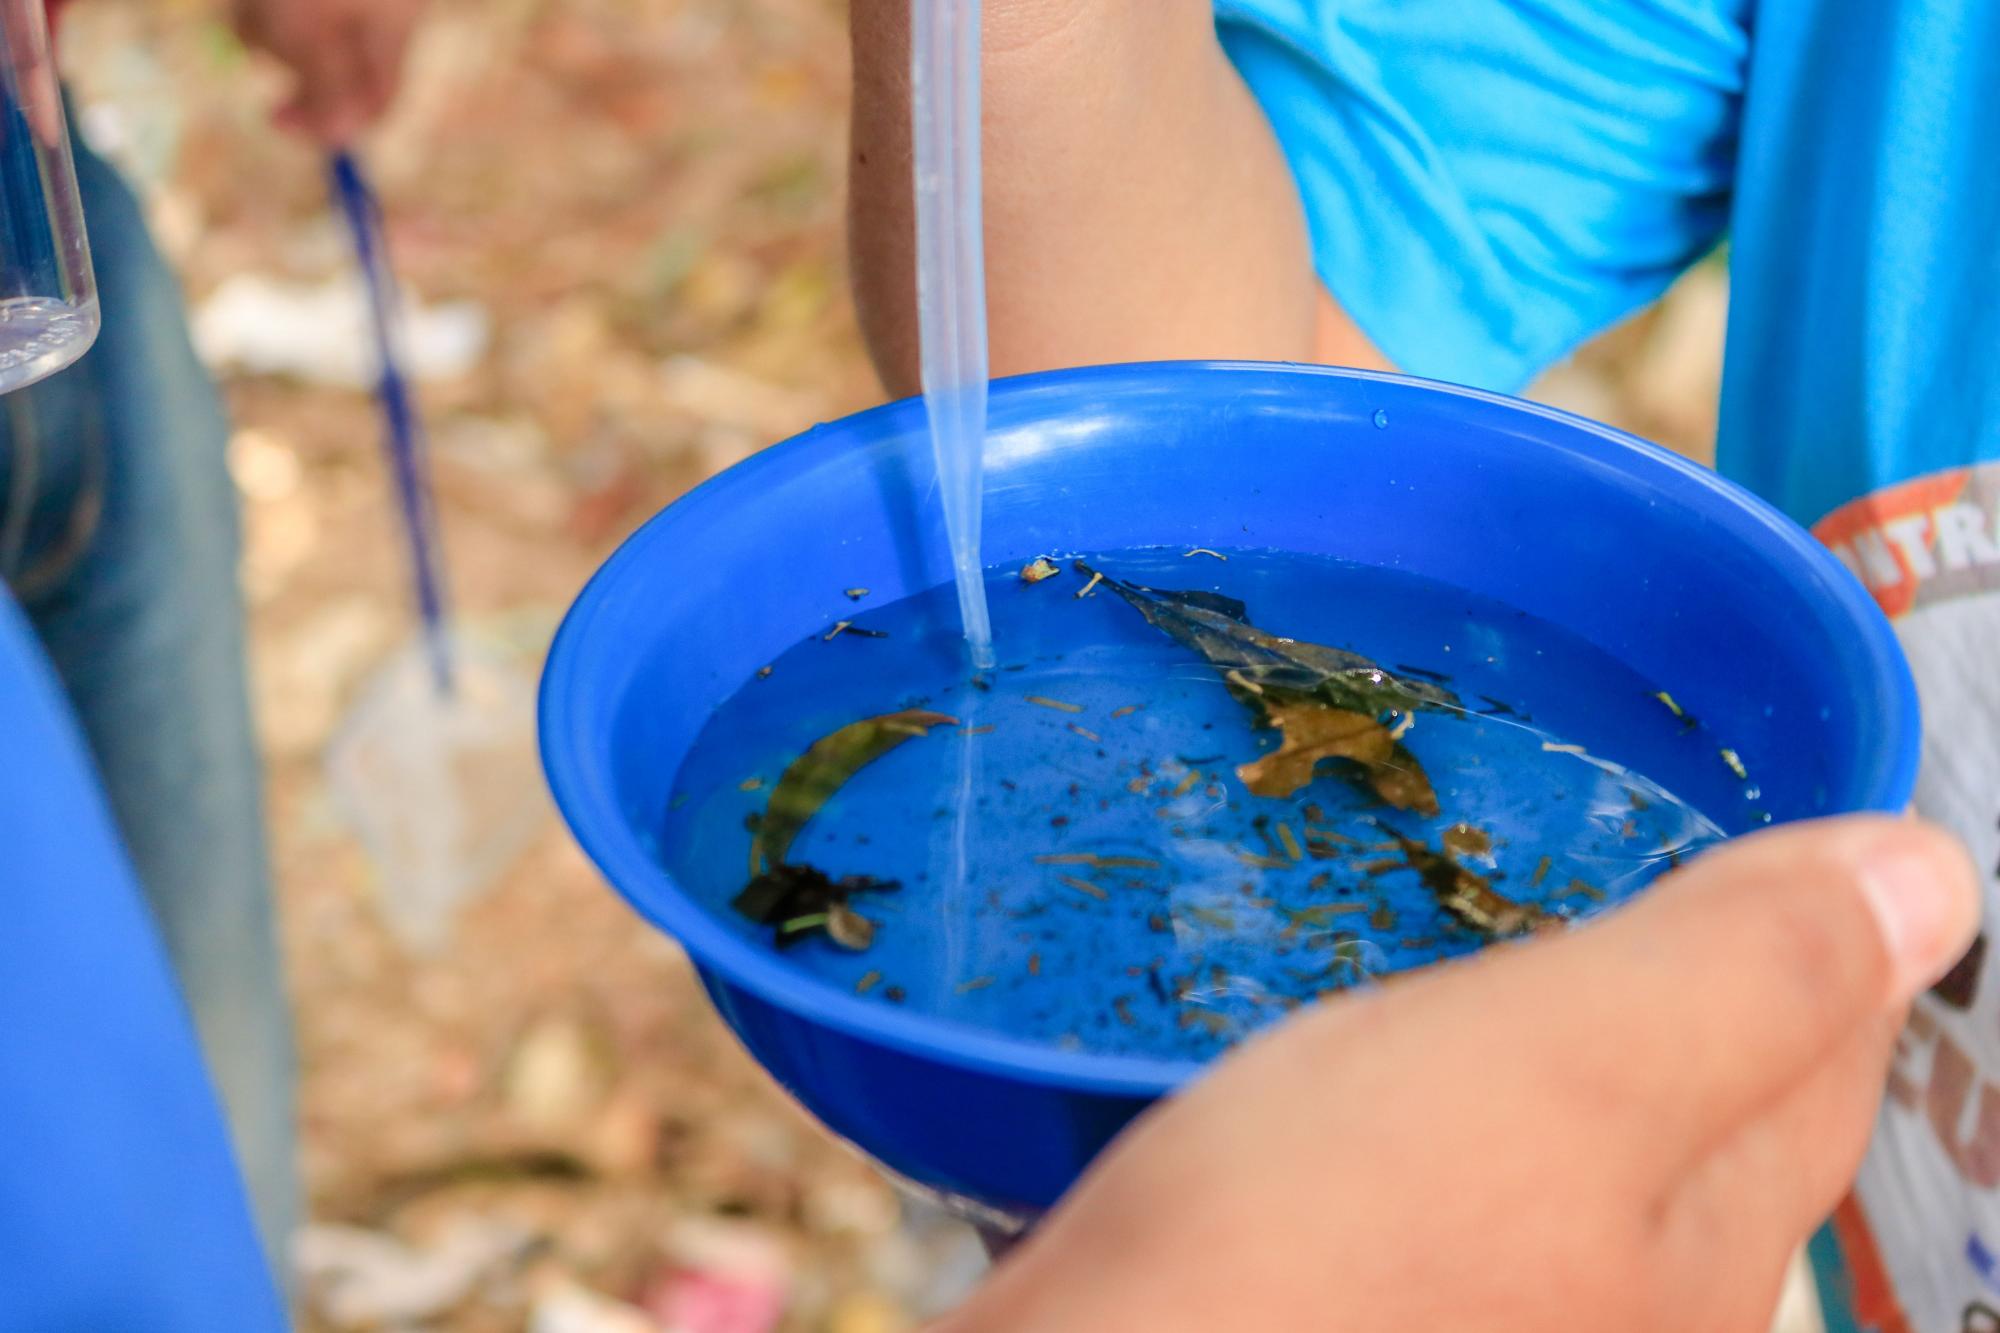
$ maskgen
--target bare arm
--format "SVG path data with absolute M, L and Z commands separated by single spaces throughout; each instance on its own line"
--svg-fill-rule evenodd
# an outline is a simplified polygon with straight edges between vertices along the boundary
M 991 362 L 995 376 L 1064 365 L 1209 356 L 1383 364 L 1314 278 L 1301 207 L 1289 170 L 1260 110 L 1216 42 L 1210 0 L 987 0 L 984 33 L 984 179 Z M 852 0 L 855 82 L 850 169 L 850 242 L 857 306 L 879 373 L 894 394 L 918 388 L 907 65 L 909 0 Z

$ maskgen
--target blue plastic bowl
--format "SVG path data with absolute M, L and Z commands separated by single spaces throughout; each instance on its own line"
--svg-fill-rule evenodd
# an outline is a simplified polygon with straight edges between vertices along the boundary
M 984 548 L 988 561 L 1022 561 L 1042 551 L 1168 545 L 1270 546 L 1419 571 L 1575 630 L 1657 682 L 1733 743 L 1763 787 L 1758 806 L 1778 819 L 1905 807 L 1915 777 L 1919 730 L 1915 688 L 1889 626 L 1859 583 L 1804 530 L 1715 474 L 1619 431 L 1513 399 L 1402 377 L 1301 366 L 1210 363 L 1106 367 L 1024 376 L 992 389 Z M 556 798 L 581 844 L 632 905 L 686 946 L 721 1014 L 765 1067 L 827 1125 L 907 1178 L 1019 1214 L 1051 1205 L 1125 1122 L 1197 1072 L 1190 1063 L 1067 1052 L 970 1029 L 828 986 L 715 920 L 648 853 L 680 763 L 713 710 L 765 663 L 839 616 L 845 586 L 868 586 L 885 603 L 951 577 L 922 407 L 906 400 L 812 429 L 723 473 L 655 517 L 614 555 L 581 594 L 557 636 L 541 688 L 541 747 Z M 1753 816 L 1741 799 L 1709 816 L 1739 832 Z

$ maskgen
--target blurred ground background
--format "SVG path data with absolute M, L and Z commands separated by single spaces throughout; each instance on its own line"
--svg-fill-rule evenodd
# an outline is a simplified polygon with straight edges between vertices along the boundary
M 257 696 L 302 1053 L 305 1161 L 315 1220 L 302 1251 L 308 1329 L 895 1333 L 961 1284 L 973 1258 L 952 1234 L 922 1244 L 901 1232 L 891 1192 L 778 1096 L 711 1018 L 678 951 L 627 913 L 547 816 L 534 844 L 433 955 L 412 954 L 383 926 L 372 867 L 329 802 L 323 755 L 358 685 L 408 633 L 405 579 L 355 336 L 333 317 L 349 266 L 314 153 L 266 128 L 275 79 L 243 54 L 217 16 L 191 0 L 86 0 L 65 19 L 62 56 L 80 95 L 80 129 L 139 184 L 235 414 L 231 464 L 244 493 Z M 394 118 L 368 146 L 406 294 L 413 302 L 456 593 L 464 612 L 533 664 L 569 597 L 623 534 L 693 484 L 771 441 L 876 398 L 844 291 L 840 185 L 846 69 L 844 18 L 837 0 L 491 0 L 438 7 L 421 34 Z M 1707 265 L 1667 301 L 1554 372 L 1536 394 L 1705 457 L 1710 443 L 1726 291 L 1719 266 Z

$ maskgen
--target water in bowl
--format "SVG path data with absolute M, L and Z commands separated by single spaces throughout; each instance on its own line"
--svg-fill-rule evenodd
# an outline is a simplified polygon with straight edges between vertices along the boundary
M 1311 999 L 1476 949 L 1498 937 L 1584 917 L 1628 899 L 1660 872 L 1723 836 L 1718 824 L 1668 789 L 1690 774 L 1701 791 L 1738 791 L 1733 758 L 1666 693 L 1597 646 L 1512 608 L 1409 574 L 1294 553 L 1143 549 L 1092 555 L 1086 567 L 1131 586 L 1227 596 L 1268 635 L 1361 653 L 1438 703 L 1379 719 L 1428 778 L 1436 813 L 1354 763 L 1330 759 L 1291 795 L 1269 796 L 1268 770 L 1250 769 L 1283 739 L 1259 719 L 1257 682 L 1225 674 L 1141 613 L 1134 601 L 1070 564 L 1031 584 L 1011 565 L 986 575 L 1001 668 L 968 677 L 951 587 L 878 606 L 867 589 L 829 590 L 831 623 L 774 661 L 721 706 L 689 754 L 659 824 L 657 851 L 668 870 L 722 919 L 834 986 L 1013 1037 L 1106 1053 L 1202 1060 Z M 806 904 L 785 921 L 738 911 L 775 788 L 808 747 L 858 720 L 900 713 L 902 733 L 810 813 L 782 859 L 855 884 L 832 915 Z

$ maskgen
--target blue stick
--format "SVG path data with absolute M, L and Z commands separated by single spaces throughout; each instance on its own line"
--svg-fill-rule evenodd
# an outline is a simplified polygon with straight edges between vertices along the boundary
M 385 441 L 413 569 L 417 604 L 437 689 L 441 695 L 449 695 L 454 687 L 444 572 L 439 547 L 439 525 L 425 437 L 403 371 L 397 336 L 398 295 L 386 253 L 379 206 L 352 154 L 341 152 L 333 155 L 330 166 L 333 195 L 346 221 L 368 293 L 379 368 L 377 395 L 384 415 Z

